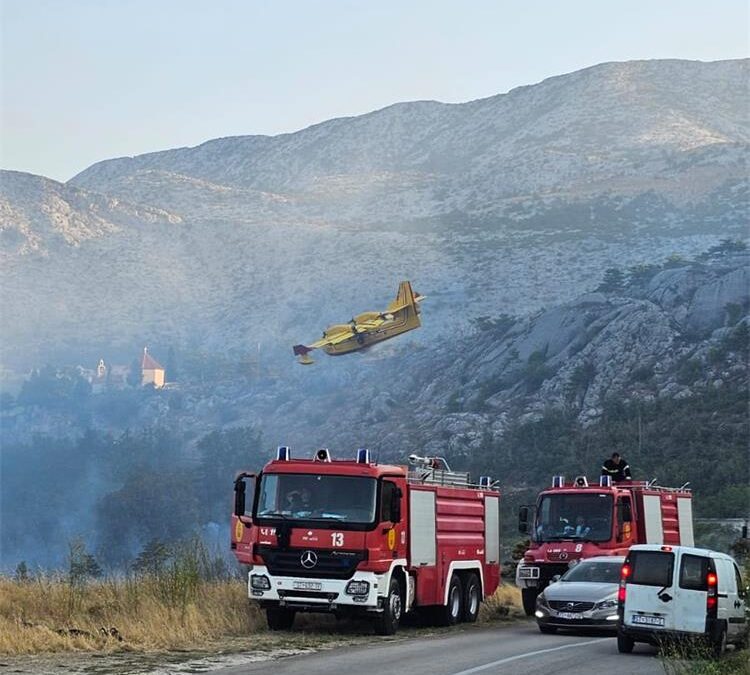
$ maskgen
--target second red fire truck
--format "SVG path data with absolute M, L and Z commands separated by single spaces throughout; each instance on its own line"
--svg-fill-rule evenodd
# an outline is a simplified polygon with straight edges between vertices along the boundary
M 624 555 L 633 544 L 664 544 L 693 546 L 692 494 L 686 485 L 679 488 L 668 488 L 649 482 L 627 480 L 613 483 L 607 475 L 591 486 L 583 475 L 567 483 L 563 476 L 554 476 L 551 487 L 541 492 L 534 507 L 521 507 L 519 515 L 519 531 L 530 536 L 531 543 L 516 571 L 516 583 L 522 590 L 523 605 L 527 616 L 534 613 L 537 595 L 557 576 L 565 572 L 571 563 L 583 558 L 606 555 Z
M 293 458 L 288 447 L 279 447 L 276 459 L 268 463 L 259 475 L 241 473 L 235 482 L 235 507 L 232 522 L 232 548 L 239 562 L 249 566 L 248 595 L 265 609 L 270 629 L 290 629 L 297 612 L 329 612 L 343 616 L 355 614 L 372 617 L 377 633 L 394 634 L 404 614 L 419 610 L 443 624 L 476 621 L 481 601 L 497 589 L 500 576 L 499 493 L 487 476 L 472 484 L 468 474 L 451 471 L 444 459 L 410 456 L 410 467 L 373 463 L 369 451 L 361 448 L 353 459 L 333 459 L 327 449 L 317 450 L 310 459 Z

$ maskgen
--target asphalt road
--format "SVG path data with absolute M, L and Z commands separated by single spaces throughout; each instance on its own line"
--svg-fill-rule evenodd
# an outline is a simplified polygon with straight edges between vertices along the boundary
M 567 634 L 541 635 L 533 622 L 504 627 L 463 629 L 440 636 L 374 643 L 370 645 L 347 647 L 260 663 L 229 667 L 214 672 L 224 675 L 239 675 L 271 672 L 275 675 L 365 675 L 369 673 L 401 675 L 465 675 L 502 673 L 506 675 L 541 673 L 586 675 L 590 673 L 637 674 L 665 674 L 653 647 L 638 644 L 631 655 L 618 654 L 615 638 L 593 634 L 579 635 Z

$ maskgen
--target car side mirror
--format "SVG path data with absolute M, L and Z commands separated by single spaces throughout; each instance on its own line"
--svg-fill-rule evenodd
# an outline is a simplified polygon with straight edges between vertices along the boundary
M 557 574 L 551 578 L 551 583 L 554 583 L 558 581 L 561 577 L 561 575 Z
M 243 472 L 238 475 L 234 483 L 234 515 L 240 518 L 247 518 L 247 497 L 246 479 L 255 479 L 256 475 L 252 473 L 245 473 Z

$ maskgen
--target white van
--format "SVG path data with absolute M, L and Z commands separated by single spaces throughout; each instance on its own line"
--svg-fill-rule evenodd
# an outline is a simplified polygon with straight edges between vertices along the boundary
M 730 556 L 714 551 L 690 547 L 649 544 L 631 547 L 622 568 L 618 599 L 618 650 L 622 653 L 631 653 L 635 642 L 657 643 L 670 638 L 699 638 L 707 640 L 716 655 L 723 653 L 727 643 L 743 645 L 747 639 L 746 606 L 746 590 L 738 567 Z

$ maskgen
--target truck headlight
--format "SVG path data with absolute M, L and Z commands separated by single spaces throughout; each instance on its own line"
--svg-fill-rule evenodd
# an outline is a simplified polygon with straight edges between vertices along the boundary
M 347 585 L 345 591 L 346 595 L 367 595 L 369 592 L 370 584 L 368 581 L 358 580 L 351 580 Z
M 251 588 L 259 590 L 270 590 L 271 586 L 269 578 L 265 575 L 251 575 L 250 580 Z

